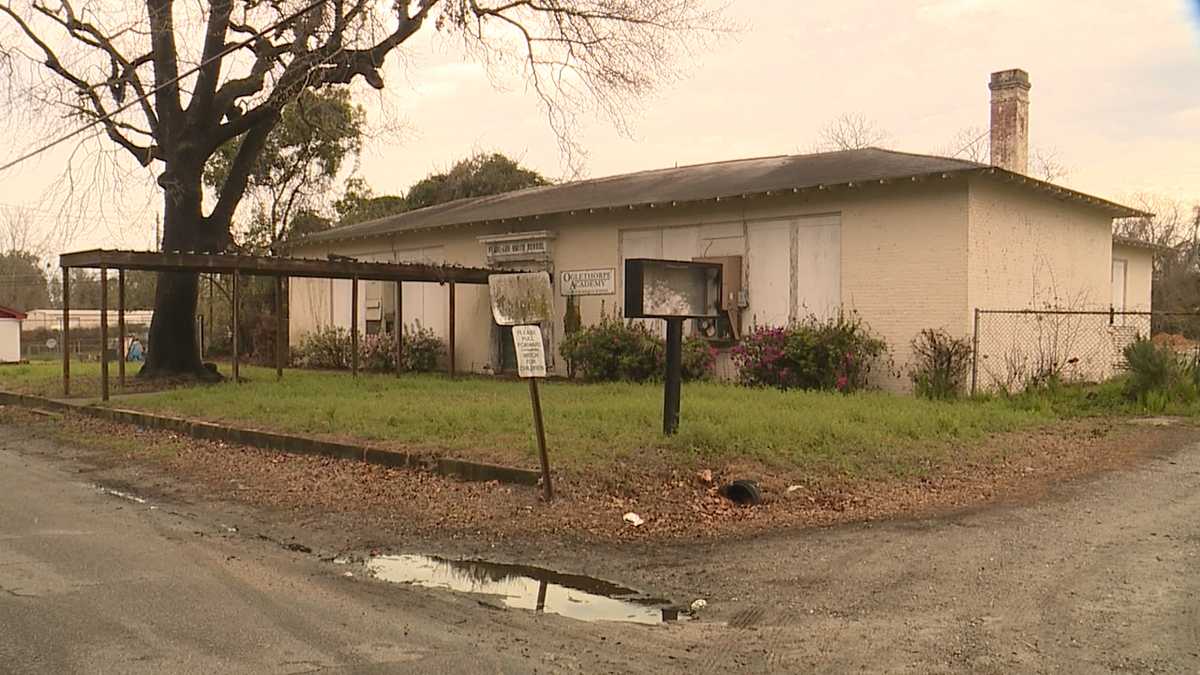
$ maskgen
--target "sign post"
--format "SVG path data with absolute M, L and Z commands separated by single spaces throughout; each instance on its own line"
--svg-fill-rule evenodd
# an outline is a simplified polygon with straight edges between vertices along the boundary
M 546 501 L 551 501 L 553 497 L 548 455 L 545 438 L 543 419 L 537 379 L 546 377 L 545 355 L 541 329 L 536 325 L 513 325 L 513 336 L 519 376 L 528 379 L 535 431 L 542 474 L 543 492 Z
M 699 318 L 715 318 L 719 313 L 722 288 L 722 266 L 717 263 L 647 259 L 626 259 L 625 264 L 625 317 L 630 318 L 660 318 L 666 320 L 666 358 L 664 384 L 663 435 L 672 435 L 677 432 L 680 418 L 682 367 L 682 337 L 684 320 Z
M 519 376 L 528 380 L 535 432 L 541 467 L 544 499 L 548 502 L 554 499 L 538 384 L 538 379 L 547 376 L 545 349 L 540 323 L 549 320 L 553 301 L 549 275 L 545 272 L 496 275 L 489 276 L 489 288 L 494 319 L 501 326 L 511 326 Z

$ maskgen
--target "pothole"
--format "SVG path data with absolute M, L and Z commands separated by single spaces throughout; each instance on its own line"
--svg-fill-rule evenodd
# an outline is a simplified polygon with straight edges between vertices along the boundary
M 372 575 L 381 580 L 459 592 L 494 596 L 506 607 L 559 615 L 585 621 L 612 621 L 657 624 L 691 618 L 686 612 L 663 599 L 648 597 L 632 589 L 588 576 L 562 573 L 538 567 L 469 560 L 453 560 L 423 555 L 382 555 L 367 559 L 365 566 Z

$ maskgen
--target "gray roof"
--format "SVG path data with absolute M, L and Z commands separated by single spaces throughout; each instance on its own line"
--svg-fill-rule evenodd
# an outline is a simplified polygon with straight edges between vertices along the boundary
M 639 172 L 526 189 L 483 197 L 463 199 L 304 236 L 295 244 L 373 237 L 393 233 L 491 222 L 568 212 L 656 205 L 670 205 L 714 199 L 903 180 L 975 172 L 996 175 L 1065 197 L 1080 200 L 1120 216 L 1142 215 L 1139 211 L 1048 183 L 976 162 L 873 148 L 822 153 L 742 159 Z

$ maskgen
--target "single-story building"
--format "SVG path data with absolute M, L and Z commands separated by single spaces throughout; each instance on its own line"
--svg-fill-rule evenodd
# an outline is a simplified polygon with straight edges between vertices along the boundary
M 292 246 L 289 255 L 314 258 L 336 253 L 366 261 L 420 261 L 550 272 L 556 286 L 555 321 L 544 327 L 552 369 L 566 372 L 558 353 L 569 296 L 574 296 L 584 325 L 621 312 L 623 260 L 630 258 L 714 259 L 724 263 L 727 291 L 737 291 L 738 306 L 715 332 L 732 339 L 757 325 L 782 325 L 810 314 L 825 318 L 838 311 L 854 311 L 890 344 L 897 372 L 878 378 L 884 388 L 906 389 L 911 340 L 924 328 L 941 328 L 958 337 L 971 336 L 975 308 L 1013 309 L 1068 305 L 1074 309 L 1150 308 L 1151 251 L 1112 238 L 1112 218 L 1143 215 L 1136 209 L 1026 176 L 1029 77 L 1021 70 L 992 75 L 992 165 L 951 158 L 872 148 L 823 153 L 743 159 L 631 173 L 461 200 L 309 235 Z M 493 323 L 485 288 L 459 288 L 456 296 L 457 364 L 477 372 L 508 372 L 510 335 Z M 324 325 L 350 326 L 349 281 L 293 280 L 290 287 L 291 339 Z M 444 336 L 449 322 L 447 288 L 415 282 L 402 287 L 402 322 L 418 322 Z M 392 287 L 362 281 L 358 329 L 369 332 L 392 326 L 397 300 Z
M 26 316 L 23 312 L 0 306 L 0 363 L 16 363 L 21 361 L 21 325 Z

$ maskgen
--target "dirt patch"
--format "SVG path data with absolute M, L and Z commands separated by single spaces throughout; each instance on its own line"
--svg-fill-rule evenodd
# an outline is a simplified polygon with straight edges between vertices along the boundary
M 341 521 L 379 543 L 412 539 L 571 540 L 578 542 L 684 541 L 741 537 L 796 528 L 875 520 L 977 506 L 993 502 L 1035 499 L 1063 481 L 1131 465 L 1152 451 L 1198 433 L 1191 424 L 1146 427 L 1107 419 L 1078 420 L 1039 430 L 1001 434 L 969 447 L 952 447 L 945 467 L 933 467 L 922 476 L 876 480 L 769 473 L 753 462 L 710 467 L 702 471 L 672 467 L 666 456 L 649 454 L 615 472 L 560 472 L 555 475 L 557 498 L 551 505 L 540 502 L 538 489 L 488 483 L 468 483 L 411 470 L 395 469 L 319 457 L 289 455 L 248 447 L 199 440 L 71 415 L 56 421 L 8 407 L 0 416 L 0 423 L 21 426 L 42 437 L 68 441 L 84 450 L 89 461 L 120 479 L 126 474 L 152 474 L 177 497 L 213 499 L 269 508 L 328 523 Z M 753 507 L 738 506 L 720 494 L 720 486 L 738 478 L 755 480 L 763 491 L 763 504 Z M 633 512 L 644 522 L 633 527 L 622 515 Z

